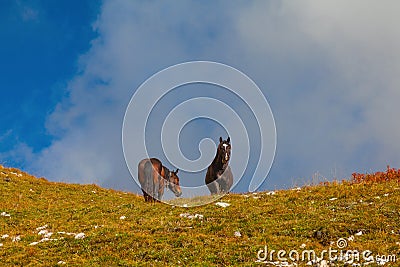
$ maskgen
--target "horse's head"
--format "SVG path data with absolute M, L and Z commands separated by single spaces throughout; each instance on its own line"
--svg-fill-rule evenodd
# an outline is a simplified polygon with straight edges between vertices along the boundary
M 231 150 L 230 137 L 227 138 L 227 140 L 223 140 L 221 136 L 219 140 L 220 142 L 218 148 L 218 153 L 221 157 L 223 165 L 224 164 L 226 164 L 230 159 L 231 154 Z
M 177 174 L 179 170 L 178 168 L 176 171 L 169 171 L 168 177 L 169 175 L 168 184 L 168 188 L 178 197 L 182 195 L 182 192 L 179 183 L 179 178 L 177 175 Z

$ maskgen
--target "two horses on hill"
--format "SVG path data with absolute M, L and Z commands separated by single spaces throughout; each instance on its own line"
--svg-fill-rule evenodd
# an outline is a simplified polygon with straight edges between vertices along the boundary
M 177 197 L 181 196 L 182 192 L 179 184 L 178 169 L 175 171 L 171 171 L 163 165 L 159 159 L 153 158 L 140 160 L 138 167 L 138 178 L 140 183 L 144 198 L 146 202 L 160 202 L 164 192 L 164 188 L 168 187 Z M 231 150 L 230 137 L 225 140 L 220 137 L 216 155 L 214 159 L 208 168 L 206 173 L 205 182 L 211 194 L 215 194 L 228 193 L 233 184 L 233 176 L 229 165 L 229 161 L 231 156 Z

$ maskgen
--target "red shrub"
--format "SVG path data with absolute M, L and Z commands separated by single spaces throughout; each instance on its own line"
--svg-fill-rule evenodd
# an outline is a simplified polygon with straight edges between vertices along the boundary
M 355 183 L 374 183 L 385 182 L 393 180 L 397 180 L 400 184 L 400 169 L 390 168 L 390 166 L 387 166 L 387 168 L 386 172 L 378 172 L 371 174 L 366 174 L 354 173 L 352 174 L 353 178 L 352 181 Z

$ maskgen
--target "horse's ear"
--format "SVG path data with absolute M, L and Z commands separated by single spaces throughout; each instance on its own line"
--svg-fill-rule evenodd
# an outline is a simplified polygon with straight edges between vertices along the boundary
M 228 143 L 230 143 L 230 137 L 228 135 L 227 142 Z
M 177 174 L 179 170 L 178 168 L 175 172 L 175 174 Z
M 223 140 L 221 136 L 219 139 L 220 144 L 221 143 L 222 143 Z

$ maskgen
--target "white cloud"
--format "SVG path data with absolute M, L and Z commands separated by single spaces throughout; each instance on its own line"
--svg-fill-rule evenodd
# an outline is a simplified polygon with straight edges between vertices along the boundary
M 205 7 L 195 2 L 180 2 L 173 6 L 158 2 L 106 1 L 94 26 L 98 34 L 89 51 L 80 58 L 80 72 L 68 85 L 69 95 L 49 118 L 46 128 L 58 138 L 51 146 L 34 156 L 30 168 L 51 179 L 100 184 L 120 188 L 130 187 L 132 183 L 123 160 L 121 142 L 121 129 L 124 111 L 135 89 L 152 74 L 168 66 L 188 60 L 214 60 L 230 64 L 248 74 L 263 90 L 271 104 L 278 127 L 278 156 L 273 168 L 276 175 L 271 177 L 266 186 L 290 184 L 289 177 L 310 176 L 313 171 L 322 170 L 325 174 L 338 166 L 346 176 L 351 171 L 382 168 L 386 163 L 399 166 L 400 126 L 394 121 L 400 112 L 398 102 L 400 95 L 399 85 L 400 61 L 398 50 L 400 46 L 399 18 L 396 13 L 400 5 L 395 1 L 378 2 L 368 1 L 337 1 L 333 2 L 305 1 L 299 3 L 292 1 L 271 2 L 259 1 L 245 3 L 250 6 L 223 6 Z
M 358 169 L 365 172 L 368 165 L 371 169 L 383 168 L 388 163 L 396 166 L 400 163 L 399 148 L 400 126 L 392 121 L 393 116 L 400 113 L 400 108 L 396 101 L 400 96 L 398 73 L 400 69 L 400 54 L 396 51 L 400 44 L 399 18 L 396 14 L 400 4 L 396 0 L 383 3 L 371 1 L 336 1 L 332 2 L 310 1 L 297 2 L 293 1 L 284 1 L 272 5 L 267 2 L 256 2 L 246 10 L 238 21 L 238 29 L 249 60 L 262 57 L 264 61 L 256 60 L 252 67 L 258 78 L 267 87 L 277 86 L 269 90 L 278 124 L 278 151 L 282 163 L 291 158 L 294 169 L 310 171 L 322 170 L 326 173 L 338 163 L 347 171 Z

